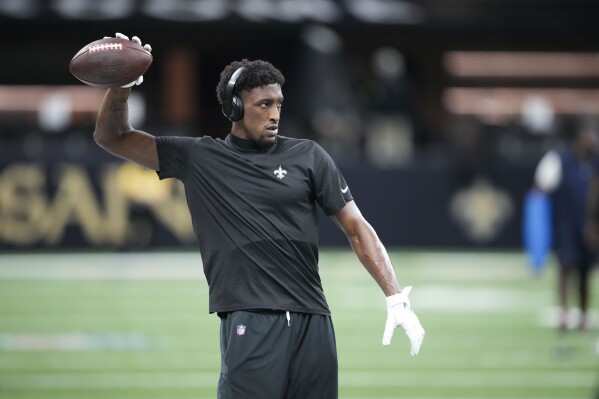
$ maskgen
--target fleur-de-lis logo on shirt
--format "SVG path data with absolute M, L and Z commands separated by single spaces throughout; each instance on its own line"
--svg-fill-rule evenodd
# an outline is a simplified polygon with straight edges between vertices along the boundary
M 280 164 L 279 167 L 279 168 L 275 170 L 274 169 L 274 173 L 278 179 L 283 179 L 287 173 L 287 171 L 283 169 L 282 168 Z

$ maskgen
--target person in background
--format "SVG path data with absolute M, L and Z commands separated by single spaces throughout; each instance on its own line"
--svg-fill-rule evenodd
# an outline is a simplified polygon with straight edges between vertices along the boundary
M 594 208 L 595 220 L 599 220 L 599 201 L 595 201 L 595 207 L 591 206 L 592 200 L 591 187 L 593 180 L 597 180 L 598 152 L 598 129 L 590 120 L 578 120 L 566 133 L 568 139 L 565 147 L 557 151 L 553 150 L 546 153 L 539 163 L 535 172 L 535 187 L 551 196 L 553 205 L 554 239 L 554 248 L 559 264 L 557 289 L 560 309 L 558 327 L 562 331 L 567 330 L 570 320 L 568 303 L 571 288 L 575 285 L 580 308 L 580 316 L 578 328 L 583 331 L 589 330 L 591 326 L 589 315 L 590 287 L 590 274 L 595 261 L 594 249 L 599 241 L 595 236 L 599 236 L 599 231 L 592 226 L 589 211 Z

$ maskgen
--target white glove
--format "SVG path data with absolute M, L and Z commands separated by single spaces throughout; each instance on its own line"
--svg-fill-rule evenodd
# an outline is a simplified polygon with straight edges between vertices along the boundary
M 135 80 L 125 85 L 121 86 L 123 88 L 128 88 L 133 86 L 134 85 L 140 85 L 143 81 L 143 75 L 141 75 Z M 117 32 L 115 36 L 118 38 L 124 39 L 126 40 L 130 40 L 128 36 L 125 35 Z M 132 41 L 142 46 L 140 38 L 136 36 L 133 36 L 131 40 Z M 151 46 L 148 44 L 144 45 L 143 46 L 150 53 L 152 50 Z M 104 37 L 104 39 L 107 39 L 111 37 L 109 37 Z
M 388 315 L 382 342 L 383 345 L 390 345 L 395 328 L 399 326 L 403 328 L 411 343 L 411 355 L 414 356 L 418 354 L 421 345 L 424 338 L 425 332 L 418 318 L 412 310 L 410 306 L 410 301 L 408 296 L 413 286 L 407 286 L 398 294 L 393 295 L 386 298 Z

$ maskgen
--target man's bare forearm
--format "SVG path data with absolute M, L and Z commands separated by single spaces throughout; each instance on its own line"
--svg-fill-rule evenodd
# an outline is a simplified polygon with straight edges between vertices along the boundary
M 122 158 L 139 164 L 150 169 L 159 170 L 159 163 L 156 145 L 156 141 L 154 136 L 143 131 L 133 129 L 129 122 L 128 106 L 127 101 L 130 93 L 130 89 L 114 88 L 107 91 L 101 103 L 97 118 L 96 127 L 94 133 L 94 141 L 104 149 Z
M 131 89 L 115 88 L 107 90 L 99 110 L 94 135 L 94 139 L 101 147 L 110 147 L 110 144 L 120 139 L 128 131 L 132 129 L 128 119 L 128 106 L 127 102 Z
M 355 233 L 350 236 L 350 242 L 353 249 L 362 264 L 368 271 L 380 287 L 386 296 L 394 295 L 400 292 L 400 287 L 397 281 L 395 273 L 386 249 L 371 226 L 366 222 L 356 226 Z
M 350 201 L 332 218 L 344 232 L 349 240 L 353 250 L 362 264 L 368 271 L 382 290 L 386 296 L 398 294 L 401 290 L 392 265 L 387 252 L 372 226 L 365 220 L 354 201 Z
M 594 176 L 591 181 L 589 188 L 589 193 L 587 201 L 587 215 L 591 222 L 598 223 L 599 221 L 599 176 Z

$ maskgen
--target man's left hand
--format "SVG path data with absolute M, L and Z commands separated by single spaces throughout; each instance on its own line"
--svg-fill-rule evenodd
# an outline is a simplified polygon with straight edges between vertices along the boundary
M 418 354 L 421 345 L 424 338 L 425 332 L 418 318 L 411 308 L 408 296 L 412 288 L 411 285 L 403 289 L 401 293 L 390 296 L 386 298 L 388 314 L 383 339 L 382 341 L 383 345 L 389 345 L 395 329 L 400 326 L 403 328 L 411 343 L 411 355 L 414 356 Z

